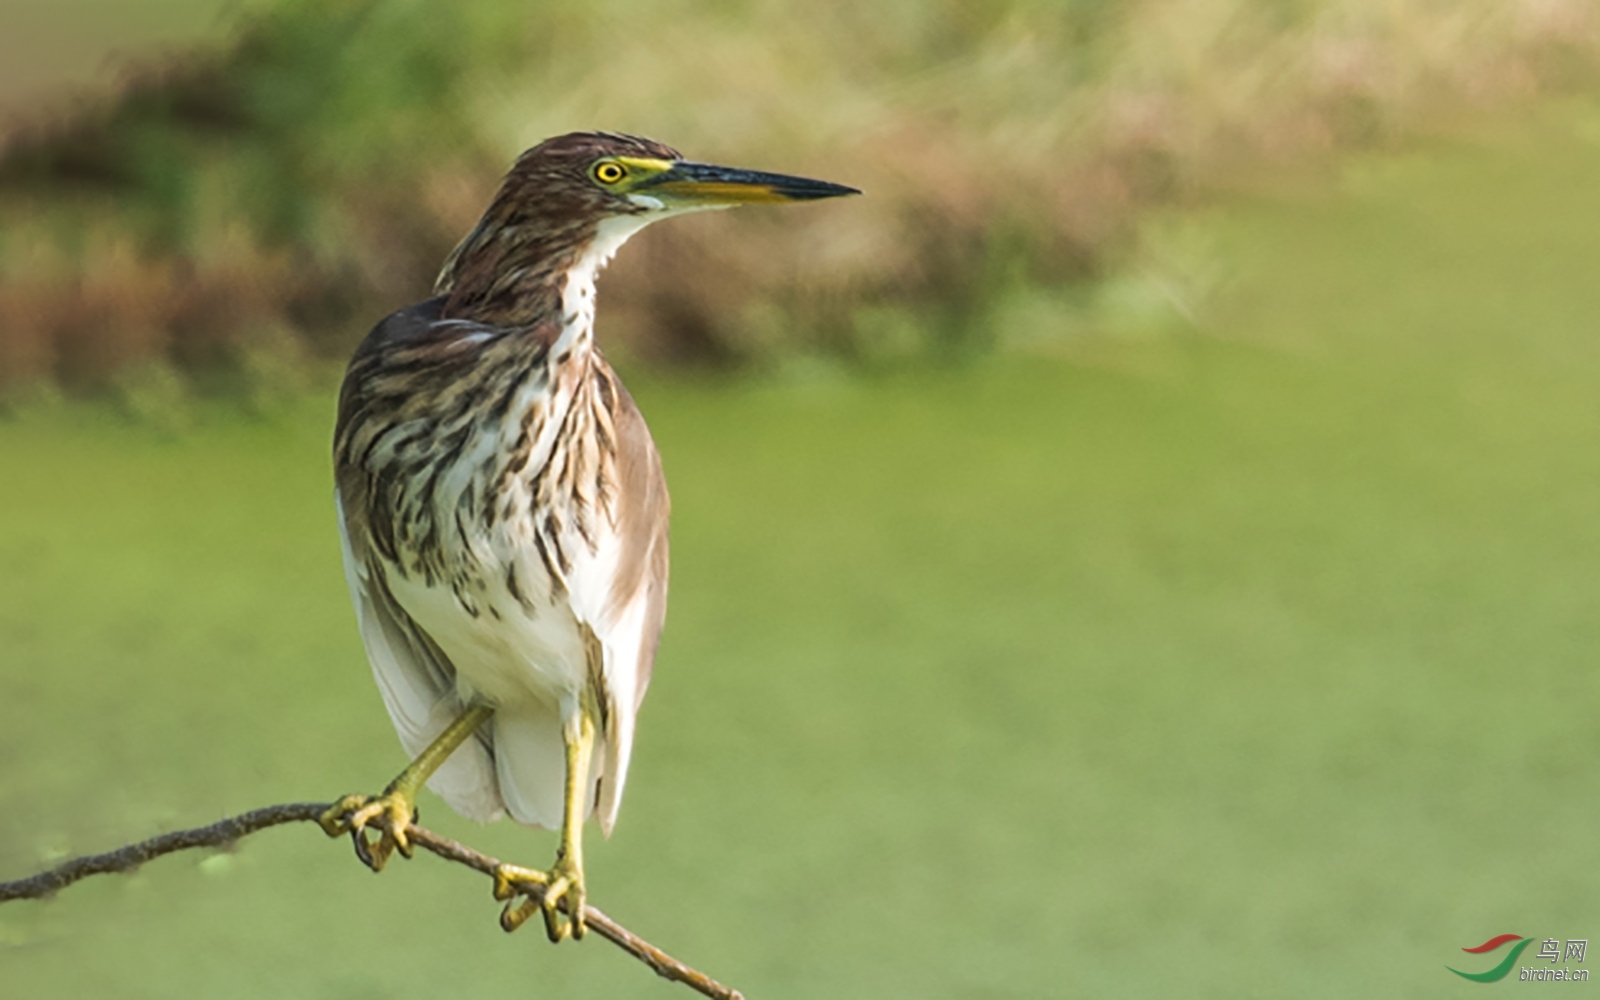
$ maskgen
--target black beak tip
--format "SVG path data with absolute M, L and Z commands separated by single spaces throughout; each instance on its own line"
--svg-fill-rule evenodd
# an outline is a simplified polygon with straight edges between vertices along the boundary
M 773 188 L 791 201 L 808 201 L 847 196 L 860 195 L 862 191 L 854 187 L 822 181 L 795 178 L 788 183 L 775 184 Z
M 839 197 L 860 195 L 864 193 L 862 190 L 849 186 L 837 184 L 828 184 L 829 190 L 821 197 Z

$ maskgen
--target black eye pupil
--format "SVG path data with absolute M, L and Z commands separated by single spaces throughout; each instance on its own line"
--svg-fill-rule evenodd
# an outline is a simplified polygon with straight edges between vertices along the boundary
M 618 166 L 614 164 L 606 164 L 601 166 L 597 172 L 598 178 L 605 182 L 614 182 L 618 180 L 622 177 L 623 173 L 622 169 Z

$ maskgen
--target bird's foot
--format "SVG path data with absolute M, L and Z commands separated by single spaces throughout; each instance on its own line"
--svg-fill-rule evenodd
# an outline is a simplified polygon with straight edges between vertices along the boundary
M 407 833 L 415 819 L 416 811 L 412 797 L 399 792 L 387 792 L 379 797 L 356 794 L 344 796 L 319 817 L 319 824 L 331 838 L 350 833 L 357 857 L 374 872 L 380 872 L 395 850 L 408 859 L 413 856 L 413 847 Z M 370 839 L 367 832 L 370 827 L 378 831 L 377 839 Z
M 542 912 L 548 937 L 555 944 L 568 937 L 581 940 L 585 933 L 584 909 L 586 894 L 581 866 L 561 856 L 549 872 L 502 864 L 495 873 L 494 898 L 508 902 L 500 917 L 501 927 L 508 932 L 514 931 L 537 912 Z M 526 897 L 519 905 L 512 902 L 518 895 Z

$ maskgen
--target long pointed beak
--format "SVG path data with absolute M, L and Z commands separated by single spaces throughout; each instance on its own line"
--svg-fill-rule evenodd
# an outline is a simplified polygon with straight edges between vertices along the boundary
M 688 161 L 676 161 L 671 168 L 648 180 L 635 190 L 657 196 L 664 195 L 675 201 L 709 207 L 755 203 L 778 203 L 815 200 L 862 193 L 857 189 L 828 182 L 787 175 L 724 167 Z

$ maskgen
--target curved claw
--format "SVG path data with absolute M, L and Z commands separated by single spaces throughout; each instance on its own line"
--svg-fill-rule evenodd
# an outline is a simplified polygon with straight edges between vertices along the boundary
M 501 928 L 509 934 L 517 929 L 535 912 L 539 910 L 539 903 L 534 897 L 530 896 L 517 906 L 508 902 L 502 911 L 499 921 Z
M 548 937 L 555 944 L 566 938 L 581 939 L 585 935 L 586 927 L 583 915 L 586 894 L 582 870 L 561 857 L 552 871 L 550 883 L 546 889 L 541 904 Z M 566 920 L 560 919 L 564 911 Z
M 495 873 L 494 895 L 497 900 L 508 901 L 500 916 L 500 924 L 507 933 L 515 930 L 537 913 L 542 913 L 548 938 L 555 944 L 569 937 L 580 940 L 587 930 L 582 916 L 585 896 L 582 873 L 574 866 L 559 860 L 550 873 L 503 864 Z M 518 895 L 526 897 L 519 905 L 513 902 Z
M 319 825 L 331 838 L 349 832 L 357 858 L 374 872 L 380 872 L 395 851 L 409 859 L 415 853 L 407 832 L 417 816 L 415 806 L 409 796 L 390 791 L 382 796 L 346 795 L 319 817 Z M 368 838 L 366 831 L 369 826 L 376 827 L 380 833 L 376 839 Z
M 559 908 L 563 899 L 571 893 L 573 886 L 570 878 L 563 875 L 553 880 L 540 907 L 549 940 L 553 943 L 559 943 L 568 936 L 580 936 L 573 930 L 573 920 L 562 921 Z
M 349 816 L 368 801 L 370 797 L 352 793 L 341 798 L 319 816 L 318 823 L 329 837 L 337 837 L 350 831 Z
M 550 877 L 542 871 L 512 865 L 502 864 L 495 870 L 493 892 L 494 899 L 508 902 L 501 912 L 500 923 L 502 929 L 509 933 L 521 926 L 538 908 Z M 514 905 L 511 901 L 518 896 L 526 897 L 520 905 Z

